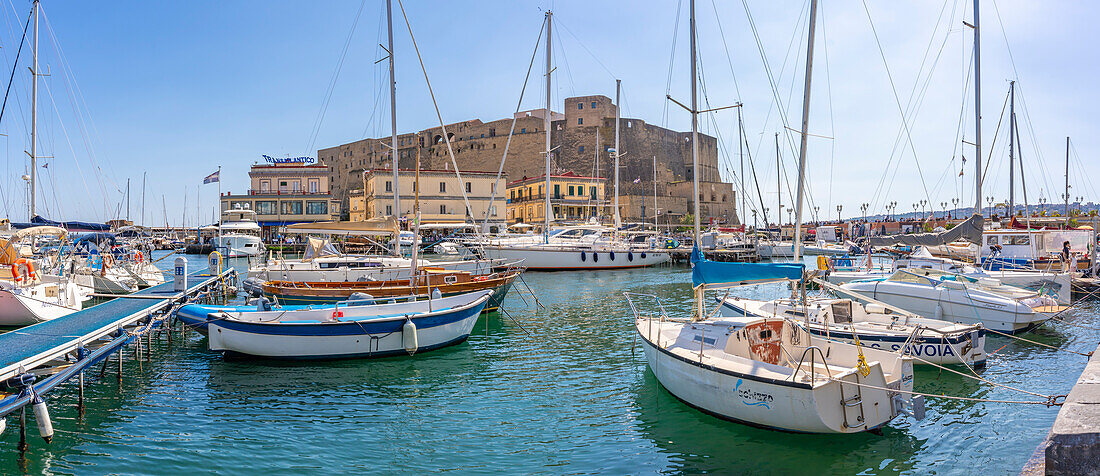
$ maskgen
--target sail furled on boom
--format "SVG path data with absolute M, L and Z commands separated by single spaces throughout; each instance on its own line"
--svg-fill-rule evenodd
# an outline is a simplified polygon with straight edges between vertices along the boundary
M 730 262 L 717 262 L 706 259 L 696 246 L 691 253 L 692 273 L 692 281 L 694 287 L 705 285 L 709 287 L 726 287 L 782 280 L 802 280 L 804 265 L 791 263 L 752 263 Z
M 941 232 L 891 235 L 885 236 L 872 236 L 869 240 L 871 246 L 891 246 L 896 244 L 915 246 L 935 246 L 944 245 L 961 239 L 978 245 L 981 241 L 984 219 L 981 215 L 976 214 L 949 230 Z

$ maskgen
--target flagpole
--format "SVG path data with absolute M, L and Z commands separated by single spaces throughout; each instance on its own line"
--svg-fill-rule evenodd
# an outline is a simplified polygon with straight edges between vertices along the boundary
M 218 199 L 216 207 L 216 210 L 218 210 L 218 214 L 215 218 L 218 224 L 218 240 L 215 242 L 219 244 L 222 242 L 220 240 L 222 236 L 222 220 L 220 219 L 221 211 L 222 213 L 220 202 L 221 204 L 221 183 L 220 178 L 221 166 L 219 165 L 217 174 L 218 190 Z

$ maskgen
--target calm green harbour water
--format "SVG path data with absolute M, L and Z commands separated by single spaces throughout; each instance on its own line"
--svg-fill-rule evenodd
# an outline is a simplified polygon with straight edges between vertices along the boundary
M 44 444 L 28 415 L 30 451 L 19 461 L 17 417 L 8 417 L 0 472 L 111 474 L 373 474 L 384 473 L 639 474 L 664 473 L 773 474 L 1016 474 L 1047 433 L 1058 408 L 928 399 L 928 417 L 920 423 L 898 418 L 880 435 L 796 435 L 747 427 L 705 415 L 681 403 L 659 385 L 634 342 L 633 324 L 623 291 L 653 293 L 690 310 L 689 268 L 681 266 L 614 272 L 525 273 L 524 278 L 547 309 L 536 310 L 530 295 L 514 287 L 505 303 L 508 314 L 483 315 L 467 343 L 409 358 L 302 363 L 227 360 L 206 350 L 206 340 L 192 331 L 183 342 L 154 341 L 154 359 L 139 365 L 129 348 L 121 385 L 113 361 L 103 379 L 89 371 L 84 416 L 77 414 L 75 380 L 48 396 L 56 432 L 52 445 Z M 996 351 L 983 377 L 1046 394 L 1066 394 L 1084 367 L 1084 357 L 993 336 L 987 338 L 987 352 Z M 1065 317 L 1076 325 L 1050 323 L 1025 337 L 1067 349 L 1090 352 L 1100 339 L 1100 305 L 1088 303 Z M 934 370 L 917 370 L 916 390 L 995 399 L 1024 400 L 1032 398 Z M 192 257 L 192 267 L 205 266 L 201 257 Z

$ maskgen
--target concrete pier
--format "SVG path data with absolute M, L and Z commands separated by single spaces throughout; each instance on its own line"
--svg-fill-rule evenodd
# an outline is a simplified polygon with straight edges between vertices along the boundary
M 1022 470 L 1022 474 L 1075 475 L 1082 474 L 1100 474 L 1100 347 L 1093 354 L 1077 382 L 1068 395 L 1058 414 L 1047 440 L 1042 443 Z

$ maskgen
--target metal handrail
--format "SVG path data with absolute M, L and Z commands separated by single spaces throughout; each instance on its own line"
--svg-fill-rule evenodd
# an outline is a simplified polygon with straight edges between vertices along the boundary
M 818 346 L 811 345 L 806 347 L 791 377 L 793 381 L 804 362 L 808 352 L 811 359 L 810 366 L 811 380 L 816 373 L 815 362 L 813 356 L 813 351 L 816 350 L 821 355 L 824 366 L 829 378 L 832 379 L 831 369 L 829 368 L 825 354 Z

